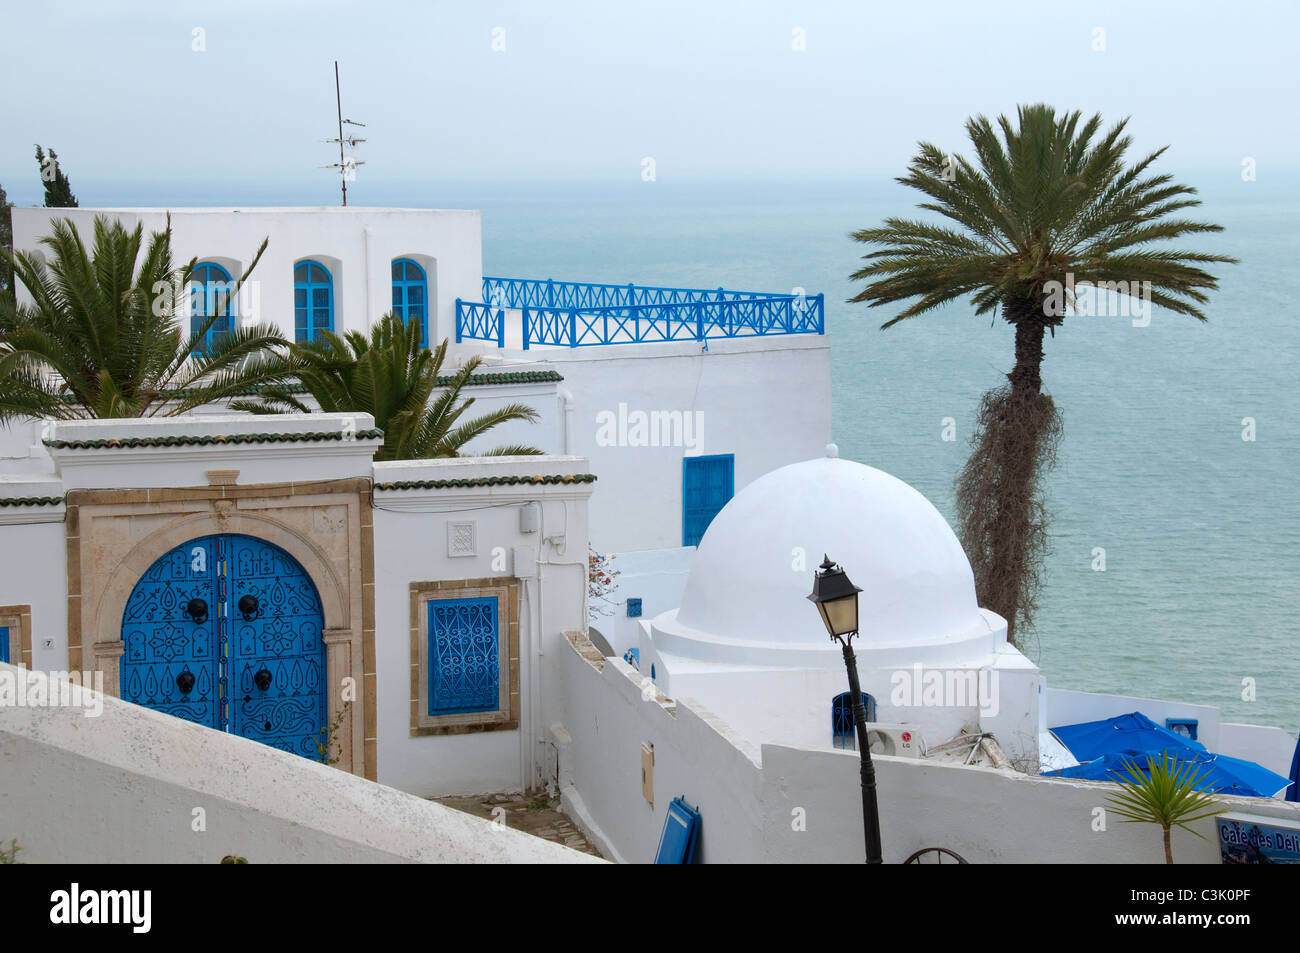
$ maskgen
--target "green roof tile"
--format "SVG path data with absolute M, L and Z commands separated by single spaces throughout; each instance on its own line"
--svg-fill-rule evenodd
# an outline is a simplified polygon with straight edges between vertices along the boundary
M 152 447 L 194 446 L 234 444 L 340 441 L 351 439 L 378 439 L 384 435 L 381 429 L 366 429 L 347 433 L 341 431 L 290 433 L 264 433 L 221 435 L 181 435 L 165 437 L 134 437 L 88 440 L 43 440 L 44 444 L 52 449 L 126 449 Z
M 581 474 L 497 476 L 436 480 L 403 481 L 375 484 L 374 489 L 382 491 L 421 489 L 433 489 L 512 485 L 544 485 L 589 483 L 596 482 L 596 474 L 582 473 Z

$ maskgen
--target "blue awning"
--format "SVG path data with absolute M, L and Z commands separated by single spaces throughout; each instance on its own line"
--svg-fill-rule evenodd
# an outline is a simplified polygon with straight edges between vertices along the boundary
M 1129 765 L 1135 765 L 1144 772 L 1149 759 L 1159 759 L 1163 752 L 1176 764 L 1191 764 L 1196 772 L 1204 775 L 1196 788 L 1212 793 L 1262 797 L 1271 797 L 1288 786 L 1289 780 L 1253 762 L 1209 752 L 1204 745 L 1164 728 L 1137 711 L 1110 719 L 1055 728 L 1051 731 L 1081 763 L 1072 767 L 1044 773 L 1044 776 L 1103 781 L 1129 780 Z

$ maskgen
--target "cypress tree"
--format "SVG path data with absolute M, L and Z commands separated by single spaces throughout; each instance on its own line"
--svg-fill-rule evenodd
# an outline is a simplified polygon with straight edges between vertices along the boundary
M 44 207 L 61 208 L 78 207 L 77 199 L 71 190 L 69 180 L 60 167 L 56 153 L 51 148 L 47 155 L 37 143 L 35 155 L 38 163 L 45 194 Z

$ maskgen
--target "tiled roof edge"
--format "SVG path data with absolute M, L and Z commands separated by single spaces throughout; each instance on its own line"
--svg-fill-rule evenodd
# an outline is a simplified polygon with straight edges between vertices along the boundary
M 366 430 L 292 433 L 264 433 L 221 435 L 183 435 L 164 437 L 131 437 L 89 440 L 43 440 L 44 445 L 52 449 L 128 449 L 148 447 L 161 447 L 260 443 L 342 441 L 354 439 L 377 439 L 383 436 L 383 430 L 375 428 Z

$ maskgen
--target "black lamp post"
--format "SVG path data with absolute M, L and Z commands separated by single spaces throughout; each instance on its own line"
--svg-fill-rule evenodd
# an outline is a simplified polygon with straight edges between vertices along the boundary
M 856 658 L 851 645 L 852 637 L 858 633 L 858 593 L 862 590 L 851 582 L 843 569 L 825 557 L 814 579 L 813 591 L 807 598 L 815 604 L 832 639 L 841 643 L 847 672 L 860 761 L 863 816 L 867 864 L 882 864 L 875 774 L 867 737 L 865 706 L 862 701 Z

